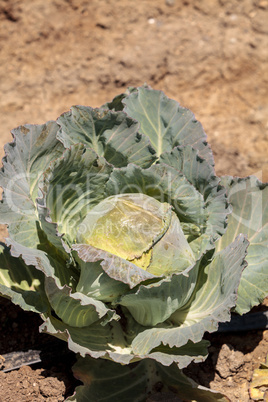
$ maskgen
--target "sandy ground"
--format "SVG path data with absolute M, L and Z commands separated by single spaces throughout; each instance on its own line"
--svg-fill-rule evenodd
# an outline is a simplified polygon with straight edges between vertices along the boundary
M 217 173 L 245 176 L 254 173 L 268 181 L 268 23 L 268 2 L 264 0 L 188 0 L 146 0 L 137 2 L 133 0 L 94 0 L 90 1 L 76 0 L 24 0 L 0 0 L 0 78 L 1 138 L 2 144 L 10 140 L 10 130 L 18 125 L 28 123 L 41 123 L 56 118 L 74 104 L 98 106 L 130 86 L 137 86 L 146 82 L 156 89 L 162 89 L 165 93 L 193 111 L 204 127 L 215 153 Z

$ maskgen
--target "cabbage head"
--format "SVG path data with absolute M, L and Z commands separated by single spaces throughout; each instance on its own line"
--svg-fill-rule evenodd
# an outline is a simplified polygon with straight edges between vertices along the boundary
M 24 309 L 39 313 L 44 321 L 40 329 L 68 342 L 68 347 L 81 356 L 74 370 L 86 385 L 79 388 L 72 400 L 83 401 L 107 400 L 144 401 L 155 383 L 171 384 L 180 396 L 204 401 L 225 400 L 220 394 L 198 387 L 179 372 L 192 361 L 199 362 L 206 358 L 209 343 L 203 339 L 204 333 L 216 331 L 220 322 L 229 321 L 231 308 L 242 315 L 261 302 L 268 292 L 268 186 L 252 176 L 243 179 L 230 177 L 218 178 L 215 173 L 212 153 L 202 127 L 191 112 L 160 92 L 144 86 L 131 89 L 99 108 L 75 106 L 56 120 L 40 125 L 25 125 L 12 130 L 14 141 L 6 145 L 0 178 L 3 194 L 0 210 L 0 223 L 8 225 L 9 236 L 1 247 L 0 262 L 0 293 Z M 121 388 L 120 378 L 129 385 Z

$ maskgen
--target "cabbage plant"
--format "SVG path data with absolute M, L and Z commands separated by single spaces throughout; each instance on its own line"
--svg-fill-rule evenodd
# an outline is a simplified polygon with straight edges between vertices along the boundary
M 73 371 L 84 383 L 69 400 L 76 401 L 142 401 L 155 392 L 160 383 L 163 394 L 170 389 L 182 398 L 203 401 L 227 401 L 223 395 L 199 386 L 183 375 L 181 370 L 192 361 L 200 362 L 206 359 L 209 342 L 203 339 L 204 333 L 216 331 L 220 322 L 229 321 L 231 309 L 242 315 L 262 301 L 268 292 L 268 186 L 253 176 L 245 178 L 216 177 L 212 152 L 203 129 L 192 113 L 160 92 L 144 86 L 130 89 L 99 108 L 75 106 L 56 120 L 40 125 L 25 125 L 12 130 L 14 141 L 6 145 L 0 178 L 3 194 L 0 210 L 0 222 L 8 225 L 9 236 L 1 247 L 0 293 L 22 308 L 40 314 L 44 322 L 39 329 L 66 341 L 69 348 L 80 356 Z

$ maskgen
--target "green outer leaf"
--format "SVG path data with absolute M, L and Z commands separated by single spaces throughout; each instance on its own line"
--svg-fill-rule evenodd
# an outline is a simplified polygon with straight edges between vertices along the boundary
M 14 304 L 19 305 L 22 309 L 39 313 L 45 313 L 49 308 L 49 304 L 44 289 L 44 275 L 32 266 L 27 266 L 22 259 L 11 256 L 9 248 L 0 245 L 0 294 L 5 297 L 11 299 Z
M 72 293 L 72 289 L 67 286 L 59 287 L 53 278 L 47 278 L 45 281 L 45 290 L 52 308 L 60 319 L 67 324 L 76 327 L 86 327 L 106 316 L 106 321 L 120 318 L 112 310 L 107 308 L 104 303 L 87 296 L 79 292 Z
M 205 208 L 208 216 L 202 235 L 198 237 L 194 235 L 188 237 L 188 241 L 197 259 L 198 258 L 207 251 L 215 247 L 215 243 L 226 230 L 227 222 L 227 217 L 230 212 L 230 208 L 227 200 L 225 188 L 219 185 L 215 194 L 211 194 L 207 199 Z
M 218 323 L 230 320 L 230 309 L 235 305 L 237 288 L 239 284 L 242 272 L 245 267 L 245 258 L 248 241 L 240 234 L 235 241 L 221 252 L 217 253 L 211 263 L 208 259 L 210 253 L 201 261 L 199 271 L 199 276 L 196 283 L 196 287 L 190 299 L 184 307 L 178 309 L 170 318 L 172 326 L 164 325 L 160 325 L 142 332 L 132 341 L 133 352 L 136 354 L 147 354 L 154 348 L 158 346 L 162 343 L 171 347 L 179 347 L 185 344 L 190 340 L 194 342 L 199 342 L 202 338 L 205 331 L 212 332 L 217 330 Z
M 202 235 L 195 233 L 196 228 L 191 225 L 185 225 L 184 230 L 189 234 L 188 241 L 197 258 L 198 258 L 208 249 L 212 247 L 217 239 L 225 233 L 227 225 L 227 216 L 231 211 L 228 204 L 225 188 L 219 185 L 220 179 L 215 176 L 214 168 L 204 159 L 200 157 L 198 151 L 190 146 L 176 147 L 170 152 L 166 152 L 161 155 L 159 162 L 160 166 L 168 165 L 174 168 L 183 174 L 190 183 L 201 193 L 204 198 L 207 215 L 207 220 L 204 227 L 200 228 Z
M 159 362 L 166 366 L 170 366 L 174 361 L 178 366 L 180 368 L 185 368 L 193 361 L 197 363 L 203 362 L 207 358 L 209 342 L 205 340 L 201 340 L 200 342 L 194 343 L 191 341 L 189 341 L 184 345 L 178 348 L 176 347 L 171 348 L 168 346 L 162 344 L 155 348 L 146 356 Z
M 224 395 L 201 386 L 185 376 L 174 364 L 167 368 L 148 359 L 127 366 L 123 366 L 118 364 L 100 359 L 97 360 L 88 357 L 84 358 L 79 358 L 73 369 L 74 376 L 83 382 L 84 386 L 77 387 L 74 396 L 68 398 L 67 401 L 84 402 L 97 402 L 101 401 L 110 402 L 145 402 L 150 395 L 159 395 L 154 392 L 160 383 L 163 387 L 161 391 L 162 400 L 177 396 L 182 398 L 205 402 L 227 402 L 228 400 Z M 169 393 L 171 388 L 174 393 Z
M 173 149 L 169 152 L 165 152 L 160 156 L 159 163 L 163 163 L 172 167 L 183 174 L 187 179 L 203 196 L 205 201 L 212 192 L 216 193 L 220 180 L 215 174 L 215 171 L 213 166 L 207 162 L 204 158 L 200 157 L 198 150 L 189 145 L 184 146 L 178 146 Z
M 131 348 L 122 330 L 120 323 L 116 321 L 108 322 L 105 326 L 98 322 L 90 326 L 79 328 L 70 326 L 62 322 L 51 316 L 44 318 L 45 321 L 40 328 L 41 332 L 49 333 L 59 338 L 68 342 L 69 349 L 83 356 L 89 354 L 96 359 L 101 357 L 110 359 L 122 364 L 127 364 L 135 357 L 131 353 Z
M 177 392 L 179 396 L 186 399 L 190 397 L 190 399 L 202 402 L 228 402 L 229 400 L 228 398 L 219 392 L 215 391 L 199 385 L 181 373 L 179 376 L 176 365 L 173 365 L 171 370 L 167 367 L 157 364 L 157 369 L 161 376 L 164 380 L 164 383 L 172 384 Z M 193 388 L 191 391 L 191 387 Z M 179 383 L 176 382 L 179 381 Z
M 228 219 L 228 225 L 226 233 L 216 244 L 217 250 L 220 250 L 230 244 L 238 233 L 242 233 L 247 236 L 250 243 L 246 260 L 248 265 L 243 272 L 240 284 L 238 290 L 238 297 L 235 309 L 238 314 L 243 314 L 251 310 L 252 307 L 261 303 L 268 294 L 268 183 L 264 184 L 259 181 L 256 177 L 252 176 L 245 178 L 234 178 L 230 176 L 222 177 L 222 183 L 227 189 L 228 197 L 233 209 L 232 213 Z
M 43 231 L 44 231 L 46 238 L 46 242 L 50 242 L 61 256 L 63 258 L 66 260 L 72 261 L 72 258 L 70 254 L 70 249 L 67 243 L 65 242 L 64 235 L 59 233 L 58 228 L 58 224 L 51 221 L 50 213 L 49 209 L 45 205 L 45 200 L 39 197 L 37 200 L 37 207 L 39 218 L 41 225 Z
M 38 217 L 35 205 L 35 199 L 37 195 L 39 179 L 51 161 L 60 156 L 65 147 L 56 139 L 56 134 L 59 127 L 55 122 L 51 121 L 41 125 L 29 125 L 21 126 L 11 132 L 14 138 L 13 143 L 6 144 L 5 149 L 6 155 L 3 159 L 3 167 L 0 172 L 0 184 L 4 189 L 3 200 L 0 205 L 0 222 L 9 225 L 9 233 L 18 242 L 26 246 L 35 248 L 39 241 Z
M 100 156 L 103 156 L 110 163 L 118 167 L 125 166 L 129 163 L 135 163 L 143 167 L 148 167 L 156 160 L 155 151 L 146 137 L 138 133 L 138 123 L 129 117 L 123 112 L 115 112 L 99 109 L 93 109 L 89 107 L 79 106 L 73 106 L 70 111 L 60 116 L 57 122 L 61 128 L 57 136 L 58 139 L 63 142 L 64 146 L 68 149 L 72 144 L 82 143 L 91 148 Z
M 122 104 L 123 99 L 131 93 L 136 91 L 138 89 L 135 87 L 128 87 L 124 93 L 117 95 L 109 102 L 107 102 L 103 105 L 102 105 L 100 109 L 104 111 L 110 110 L 115 111 L 123 111 L 124 107 L 123 102 Z M 144 87 L 150 88 L 146 85 L 148 84 L 144 84 Z
M 94 263 L 90 262 L 85 262 L 77 256 L 76 259 L 79 265 L 80 270 L 80 274 L 78 283 L 76 289 L 77 291 L 95 299 L 100 300 L 104 302 L 111 302 L 130 290 L 128 285 L 110 278 L 103 270 L 99 261 Z
M 17 258 L 21 257 L 27 266 L 34 266 L 37 270 L 41 271 L 46 277 L 50 277 L 54 278 L 58 286 L 68 285 L 73 288 L 76 283 L 77 279 L 77 274 L 73 268 L 67 266 L 65 261 L 61 259 L 59 255 L 51 255 L 50 252 L 54 250 L 49 247 L 49 253 L 42 250 L 32 249 L 24 246 L 17 242 L 11 238 L 7 238 L 6 241 L 8 246 L 12 246 L 10 250 L 12 256 Z
M 181 145 L 190 145 L 199 150 L 200 156 L 204 157 L 210 164 L 214 164 L 213 158 L 211 150 L 206 141 L 207 137 L 201 125 L 195 118 L 191 111 L 182 107 L 175 101 L 166 97 L 162 91 L 153 90 L 147 87 L 139 87 L 123 99 L 122 103 L 125 105 L 124 110 L 130 117 L 137 120 L 140 124 L 140 132 L 148 136 L 159 157 L 163 152 L 170 151 L 176 146 Z
M 154 165 L 147 169 L 142 169 L 135 165 L 129 164 L 127 167 L 114 169 L 107 183 L 107 195 L 113 195 L 127 193 L 141 193 L 146 194 L 156 199 L 161 202 L 166 202 L 172 205 L 181 222 L 191 222 L 201 226 L 205 222 L 207 217 L 204 209 L 205 205 L 202 195 L 188 182 L 182 174 L 171 167 L 166 165 Z
M 68 342 L 69 349 L 83 356 L 89 355 L 95 358 L 103 358 L 111 360 L 121 364 L 125 364 L 147 358 L 150 358 L 168 366 L 176 362 L 180 368 L 188 366 L 191 361 L 200 362 L 204 361 L 207 356 L 208 341 L 202 341 L 195 344 L 190 341 L 179 348 L 160 345 L 152 350 L 152 354 L 142 355 L 133 353 L 132 342 L 136 335 L 144 330 L 145 328 L 136 323 L 134 319 L 128 314 L 126 314 L 127 320 L 121 325 L 121 320 L 117 321 L 107 321 L 106 325 L 99 321 L 87 327 L 83 327 L 79 328 L 70 326 L 49 315 L 43 316 L 44 322 L 40 328 L 41 332 L 49 333 L 59 338 Z
M 98 157 L 94 151 L 81 144 L 77 144 L 72 146 L 63 153 L 62 157 L 53 162 L 44 174 L 44 178 L 40 185 L 43 197 L 37 199 L 39 213 L 43 229 L 46 233 L 50 241 L 57 247 L 60 240 L 58 232 L 65 234 L 64 238 L 70 244 L 74 243 L 76 236 L 77 228 L 79 224 L 85 217 L 90 209 L 101 201 L 105 196 L 105 185 L 113 168 L 102 158 Z
M 187 303 L 193 292 L 196 284 L 200 263 L 200 261 L 185 272 L 166 278 L 158 282 L 147 285 L 142 285 L 134 292 L 124 295 L 119 299 L 118 304 L 126 307 L 138 323 L 145 326 L 154 326 L 165 321 L 177 310 Z

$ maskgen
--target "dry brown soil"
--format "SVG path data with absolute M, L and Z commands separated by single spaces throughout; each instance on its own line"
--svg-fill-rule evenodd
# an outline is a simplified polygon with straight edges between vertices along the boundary
M 138 86 L 146 82 L 154 88 L 163 90 L 166 94 L 192 110 L 203 125 L 214 152 L 217 173 L 243 176 L 255 174 L 264 181 L 268 180 L 268 0 L 90 0 L 0 0 L 0 142 L 0 157 L 4 154 L 3 145 L 11 139 L 10 130 L 18 125 L 28 123 L 40 123 L 55 119 L 74 104 L 98 106 L 130 86 Z M 192 374 L 200 383 L 225 392 L 232 401 L 249 402 L 248 384 L 254 370 L 264 359 L 268 343 L 268 332 L 264 331 L 245 334 L 215 335 L 212 340 L 211 358 L 196 369 L 191 367 Z M 67 393 L 65 384 L 60 375 L 49 377 L 50 373 L 26 368 L 7 374 L 0 373 L 0 401 L 61 401 Z M 23 330 L 36 340 L 39 333 L 29 323 L 36 322 L 33 316 L 15 309 L 15 319 L 8 315 L 12 310 L 3 305 L 1 323 L 9 321 L 10 328 L 1 331 L 0 354 L 20 347 L 23 332 L 20 321 L 28 323 Z M 45 387 L 50 385 L 52 394 Z M 17 322 L 22 313 L 23 319 Z

